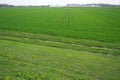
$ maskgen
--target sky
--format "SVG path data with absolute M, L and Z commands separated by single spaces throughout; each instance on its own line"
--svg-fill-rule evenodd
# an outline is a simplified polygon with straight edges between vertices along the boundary
M 102 3 L 115 4 L 120 4 L 120 0 L 0 0 L 0 4 L 4 4 L 2 3 L 6 4 L 19 5 L 59 5 L 72 4 L 82 4 L 95 3 Z

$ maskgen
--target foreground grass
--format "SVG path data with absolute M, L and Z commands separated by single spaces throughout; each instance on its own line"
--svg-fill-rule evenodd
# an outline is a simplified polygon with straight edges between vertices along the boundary
M 118 56 L 107 55 L 101 54 L 96 54 L 89 52 L 82 52 L 66 49 L 62 49 L 50 47 L 48 47 L 37 45 L 22 43 L 5 40 L 0 40 L 0 79 L 3 80 L 119 80 L 120 78 L 120 63 L 119 65 L 120 57 Z

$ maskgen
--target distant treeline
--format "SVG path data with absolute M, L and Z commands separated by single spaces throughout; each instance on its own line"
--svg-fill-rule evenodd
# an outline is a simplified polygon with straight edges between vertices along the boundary
M 49 5 L 14 5 L 4 4 L 0 4 L 0 7 L 4 7 L 2 8 L 7 7 L 49 7 Z
M 119 7 L 120 5 L 108 4 L 68 4 L 65 6 L 70 7 Z
M 14 7 L 14 5 L 2 4 L 0 4 L 0 7 Z
M 108 4 L 66 4 L 66 6 L 60 6 L 63 7 L 120 7 L 120 5 Z M 52 5 L 14 5 L 4 4 L 0 4 L 0 7 L 4 8 L 5 7 L 52 7 Z M 55 6 L 54 5 L 54 7 L 55 7 Z M 56 5 L 56 7 L 57 7 L 57 6 Z
M 108 4 L 90 4 L 93 5 L 98 5 L 102 7 L 110 7 L 108 6 L 113 7 L 111 6 L 116 7 L 120 6 L 120 5 Z M 88 5 L 89 5 L 89 4 L 88 3 Z

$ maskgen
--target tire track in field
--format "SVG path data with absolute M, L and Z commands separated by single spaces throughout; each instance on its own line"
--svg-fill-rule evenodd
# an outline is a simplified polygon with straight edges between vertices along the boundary
M 71 17 L 70 12 L 71 14 L 71 9 L 69 7 L 68 9 L 68 24 L 71 24 Z
M 119 52 L 119 50 L 115 49 L 106 48 L 96 47 L 81 45 L 75 44 L 70 44 L 62 42 L 55 41 L 45 40 L 40 39 L 28 38 L 19 37 L 9 36 L 0 36 L 0 40 L 4 40 L 18 42 L 26 43 L 31 44 L 43 45 L 53 47 L 67 49 L 69 49 L 81 51 L 85 51 L 97 53 L 107 54 L 120 55 Z M 117 53 L 117 54 L 114 53 L 118 52 Z
M 70 8 L 69 8 L 65 11 L 64 15 L 60 21 L 60 24 L 64 24 L 65 23 L 65 19 L 67 19 L 67 22 L 66 20 L 67 24 L 71 24 L 71 17 L 70 12 Z
M 64 15 L 61 21 L 61 24 L 63 24 L 67 15 L 67 10 L 66 10 Z

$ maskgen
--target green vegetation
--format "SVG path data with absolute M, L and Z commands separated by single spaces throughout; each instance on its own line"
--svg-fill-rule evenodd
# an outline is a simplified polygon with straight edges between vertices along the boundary
M 80 39 L 96 40 L 100 41 L 116 43 L 120 43 L 120 27 L 119 29 L 120 23 L 119 25 L 120 19 L 120 8 L 5 8 L 0 8 L 0 29 L 5 29 L 18 31 L 27 32 L 38 33 L 55 35 L 56 36 L 62 36 L 75 38 Z
M 17 42 L 13 42 L 5 40 L 0 40 L 0 62 L 0 79 L 4 80 L 98 80 L 119 80 L 120 72 L 120 67 L 119 60 L 120 62 L 120 57 L 116 56 L 100 54 L 96 54 L 88 52 L 81 52 L 67 49 L 63 49 L 48 47 L 37 45 L 21 43 Z
M 120 8 L 111 8 L 113 7 L 105 8 L 46 8 L 32 7 L 30 8 L 0 8 L 0 80 L 119 80 L 120 78 L 120 22 Z
M 108 54 L 116 55 L 120 55 L 120 44 L 111 43 L 107 43 L 98 41 L 91 40 L 79 39 L 72 38 L 62 37 L 54 36 L 43 34 L 36 34 L 23 32 L 9 31 L 4 30 L 0 30 L 0 39 L 13 41 L 20 42 L 28 43 L 32 44 L 43 45 L 54 47 L 62 48 L 67 49 L 72 49 L 81 51 L 85 51 L 97 53 Z

